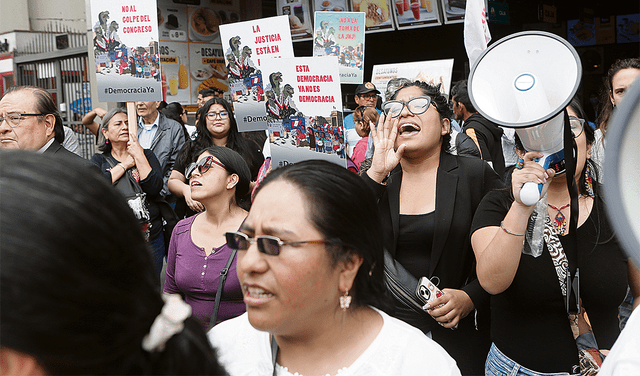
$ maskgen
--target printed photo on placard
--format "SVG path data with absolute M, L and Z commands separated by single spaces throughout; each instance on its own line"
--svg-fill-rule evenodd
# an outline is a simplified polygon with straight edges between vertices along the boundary
M 466 0 L 441 0 L 441 3 L 443 11 L 444 20 L 446 24 L 455 23 L 459 23 L 464 22 L 464 18 L 466 9 Z M 485 5 L 485 9 L 487 8 Z
M 314 0 L 314 10 L 317 12 L 341 12 L 348 11 L 347 0 Z M 317 28 L 317 26 L 314 20 L 314 24 Z
M 406 78 L 413 81 L 420 80 L 433 85 L 441 85 L 441 90 L 443 94 L 448 95 L 450 91 L 454 59 L 437 60 L 405 63 L 398 63 L 378 65 L 374 65 L 372 71 L 372 78 L 371 82 L 377 87 L 381 94 L 383 100 L 387 100 L 385 93 L 389 80 L 397 78 Z
M 363 82 L 365 34 L 364 32 L 365 16 L 364 12 L 316 12 L 314 24 L 316 25 L 313 46 L 314 56 L 337 56 L 340 66 L 340 73 L 341 83 L 359 84 Z
M 93 34 L 92 49 L 94 54 L 98 93 L 98 99 L 102 102 L 123 102 L 161 100 L 162 92 L 157 22 L 157 10 L 155 1 L 130 0 L 125 3 L 118 2 L 108 3 L 102 1 L 92 0 L 91 5 L 91 19 Z
M 220 44 L 210 44 L 190 43 L 189 46 L 191 91 L 192 99 L 192 103 L 196 102 L 199 91 L 208 88 L 221 93 L 225 93 L 229 91 L 229 84 L 227 78 L 227 69 L 225 64 L 223 48 Z
M 251 120 L 255 117 L 255 107 L 250 104 L 265 103 L 264 90 L 264 78 L 261 72 L 261 65 L 268 60 L 294 56 L 291 35 L 286 16 L 273 17 L 225 25 L 221 26 L 222 46 L 224 53 L 225 64 L 228 74 L 228 84 L 238 121 L 238 128 L 241 132 L 260 129 L 267 130 L 267 125 L 265 119 L 254 121 L 244 121 L 244 119 Z
M 436 0 L 393 0 L 394 5 L 393 10 L 394 16 L 399 29 L 406 29 L 430 26 L 436 26 L 441 24 L 439 13 L 439 9 Z
M 394 28 L 392 20 L 391 9 L 387 0 L 352 0 L 352 11 L 357 12 L 364 12 L 366 19 L 365 24 L 366 28 L 366 32 L 389 31 L 393 30 Z
M 311 9 L 309 4 L 309 0 L 277 0 L 277 15 L 287 16 L 291 35 L 293 40 L 309 40 L 312 36 L 311 13 Z
M 265 61 L 262 67 L 264 77 L 269 79 L 265 87 L 265 96 L 267 100 L 264 106 L 268 125 L 272 163 L 276 167 L 309 159 L 321 159 L 330 161 L 346 167 L 346 146 L 344 136 L 340 81 L 337 58 L 333 56 L 282 59 Z

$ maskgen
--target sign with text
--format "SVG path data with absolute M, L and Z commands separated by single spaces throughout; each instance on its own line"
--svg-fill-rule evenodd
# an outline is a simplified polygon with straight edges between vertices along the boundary
M 93 31 L 93 43 L 92 47 L 96 62 L 95 66 L 97 79 L 98 96 L 99 102 L 125 102 L 162 100 L 162 89 L 158 40 L 157 14 L 156 1 L 133 0 L 109 2 L 91 0 L 91 19 Z
M 363 81 L 365 35 L 365 13 L 361 12 L 319 12 L 315 13 L 315 24 L 316 26 L 313 45 L 314 56 L 337 56 L 340 68 L 340 79 L 342 84 L 361 84 Z
M 441 84 L 441 91 L 446 95 L 448 95 L 451 82 L 454 59 L 444 59 L 442 60 L 424 61 L 420 62 L 400 63 L 377 65 L 373 66 L 371 82 L 381 91 L 383 100 L 388 100 L 384 97 L 388 81 L 395 78 L 406 78 L 412 80 L 420 80 L 433 85 Z
M 255 105 L 259 103 L 263 106 L 266 101 L 262 71 L 262 65 L 271 59 L 288 58 L 294 57 L 291 34 L 286 15 L 224 25 L 220 26 L 220 31 L 226 68 L 228 75 L 228 83 L 238 122 L 238 128 L 241 132 L 268 128 L 265 119 L 256 119 L 256 121 L 246 122 L 242 119 L 253 119 L 255 115 Z M 253 105 L 245 106 L 248 102 Z
M 265 98 L 266 120 L 268 124 L 272 162 L 275 167 L 310 159 L 321 159 L 330 161 L 346 167 L 346 155 L 344 135 L 339 66 L 336 56 L 311 57 L 265 60 L 262 66 L 263 77 L 269 82 L 265 85 Z

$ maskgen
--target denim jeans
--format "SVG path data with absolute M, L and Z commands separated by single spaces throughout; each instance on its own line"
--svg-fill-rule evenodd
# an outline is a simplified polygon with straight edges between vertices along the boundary
M 488 376 L 563 376 L 569 376 L 570 374 L 565 372 L 561 373 L 542 373 L 531 370 L 520 365 L 509 358 L 505 355 L 493 344 L 492 344 L 485 366 L 485 375 Z
M 149 239 L 148 243 L 152 251 L 152 256 L 154 264 L 159 279 L 163 266 L 163 260 L 165 255 L 165 251 L 164 238 L 162 233 L 161 233 L 152 239 Z

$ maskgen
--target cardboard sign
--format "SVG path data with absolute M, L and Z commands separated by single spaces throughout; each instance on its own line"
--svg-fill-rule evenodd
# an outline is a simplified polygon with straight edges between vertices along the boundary
M 137 0 L 109 2 L 91 0 L 91 20 L 93 24 L 93 50 L 96 63 L 95 67 L 97 79 L 98 99 L 102 102 L 125 102 L 162 100 L 162 89 L 158 40 L 157 13 L 156 2 Z
M 443 94 L 448 95 L 451 82 L 454 59 L 451 59 L 438 60 L 406 63 L 399 63 L 379 65 L 373 66 L 371 82 L 380 90 L 383 100 L 387 100 L 385 93 L 388 81 L 394 78 L 406 78 L 412 80 L 420 80 L 433 85 L 441 84 L 441 90 Z
M 270 134 L 270 147 L 273 166 L 277 167 L 309 159 L 321 159 L 331 161 L 346 167 L 346 147 L 344 138 L 340 78 L 337 58 L 333 56 L 311 58 L 307 57 L 264 61 L 262 66 L 263 76 L 268 82 L 265 86 L 265 102 L 266 117 Z
M 365 13 L 361 12 L 325 12 L 319 11 L 315 13 L 315 23 L 316 27 L 314 37 L 314 56 L 337 56 L 340 66 L 340 73 L 341 83 L 360 84 L 363 82 L 364 56 Z
M 260 103 L 263 109 L 265 102 L 263 76 L 261 70 L 264 63 L 270 59 L 290 58 L 294 56 L 289 24 L 286 15 L 243 22 L 220 26 L 220 30 L 229 87 L 240 132 L 267 129 L 266 121 L 258 119 L 258 121 L 245 122 L 244 119 L 254 119 L 257 115 L 255 110 Z

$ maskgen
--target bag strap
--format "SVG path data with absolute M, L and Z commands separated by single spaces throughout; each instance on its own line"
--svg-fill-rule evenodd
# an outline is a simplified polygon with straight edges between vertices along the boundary
M 220 279 L 218 287 L 215 298 L 214 309 L 210 321 L 209 326 L 209 330 L 214 327 L 217 321 L 218 312 L 220 307 L 221 297 L 224 287 L 228 273 L 230 267 L 237 252 L 236 248 L 232 250 L 225 266 L 220 272 Z

